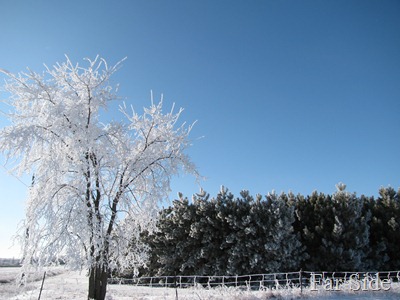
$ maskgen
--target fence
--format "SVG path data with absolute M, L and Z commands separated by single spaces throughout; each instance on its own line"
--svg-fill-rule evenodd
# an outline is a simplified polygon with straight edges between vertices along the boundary
M 342 284 L 352 279 L 356 279 L 360 281 L 364 281 L 372 279 L 387 280 L 391 282 L 400 282 L 400 271 L 366 272 L 349 272 L 303 271 L 301 270 L 297 272 L 258 274 L 231 276 L 167 276 L 126 278 L 109 278 L 109 284 L 126 284 L 138 286 L 159 287 L 182 288 L 201 286 L 210 288 L 220 286 L 243 288 L 254 290 L 268 288 L 288 288 L 299 287 L 300 289 L 314 285 L 329 282 Z
M 249 287 L 256 289 L 264 287 L 280 285 L 291 286 L 299 286 L 302 279 L 302 272 L 292 272 L 288 273 L 255 274 L 248 275 L 228 276 L 169 276 L 147 277 L 139 277 L 130 279 L 122 278 L 109 278 L 109 284 L 129 284 L 138 286 L 161 287 L 171 287 L 186 288 L 200 285 L 208 287 L 224 286 L 243 287 Z

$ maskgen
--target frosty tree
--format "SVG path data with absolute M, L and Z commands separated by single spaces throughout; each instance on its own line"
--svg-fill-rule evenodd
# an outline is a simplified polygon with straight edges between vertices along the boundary
M 100 112 L 107 107 L 109 102 L 116 99 L 116 89 L 109 84 L 110 77 L 121 65 L 110 66 L 98 56 L 93 60 L 85 60 L 86 68 L 73 63 L 67 58 L 65 62 L 48 68 L 41 74 L 30 71 L 14 75 L 2 70 L 7 77 L 5 89 L 11 96 L 5 101 L 12 109 L 7 115 L 11 125 L 2 129 L 0 133 L 0 149 L 18 174 L 34 174 L 27 202 L 26 220 L 20 233 L 23 247 L 23 266 L 34 263 L 43 266 L 62 260 L 73 269 L 89 269 L 89 286 L 88 299 L 105 299 L 107 276 L 114 269 L 131 267 L 141 263 L 144 257 L 143 249 L 133 246 L 131 241 L 138 228 L 146 225 L 157 207 L 158 202 L 166 197 L 170 190 L 170 178 L 181 171 L 197 174 L 194 166 L 184 152 L 190 144 L 188 137 L 192 126 L 176 124 L 183 109 L 162 113 L 162 100 L 157 104 L 152 103 L 141 116 L 122 105 L 120 111 L 125 122 L 111 122 L 106 124 L 100 123 Z

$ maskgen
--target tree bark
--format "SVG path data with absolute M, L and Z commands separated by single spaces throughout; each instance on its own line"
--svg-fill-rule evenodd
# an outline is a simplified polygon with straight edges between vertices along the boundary
M 99 300 L 103 300 L 105 299 L 106 291 L 107 287 L 108 271 L 106 268 L 102 267 L 92 267 L 90 271 L 89 278 L 89 285 L 88 300 L 93 300 L 91 299 Z

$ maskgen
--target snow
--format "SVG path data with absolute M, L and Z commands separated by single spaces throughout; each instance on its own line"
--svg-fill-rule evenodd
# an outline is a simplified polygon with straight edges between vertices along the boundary
M 176 292 L 178 295 L 178 299 L 191 300 L 189 299 L 212 300 L 234 299 L 241 300 L 253 300 L 274 298 L 283 299 L 328 299 L 326 300 L 345 299 L 357 300 L 366 299 L 398 299 L 400 294 L 400 285 L 393 286 L 392 290 L 388 292 L 351 293 L 341 292 L 311 291 L 305 288 L 303 291 L 302 297 L 299 288 L 258 291 L 250 291 L 232 288 L 222 287 L 210 289 L 200 287 L 183 289 L 163 288 L 138 287 L 130 285 L 108 285 L 108 290 L 106 299 L 111 300 L 149 300 L 176 299 Z M 85 299 L 87 295 L 88 280 L 84 272 L 75 272 L 67 271 L 61 268 L 56 268 L 47 271 L 40 299 L 44 300 L 57 299 L 73 300 L 74 299 Z M 42 272 L 30 275 L 27 285 L 22 287 L 18 287 L 14 280 L 19 275 L 20 268 L 0 268 L 0 300 L 23 300 L 38 299 L 43 276 Z

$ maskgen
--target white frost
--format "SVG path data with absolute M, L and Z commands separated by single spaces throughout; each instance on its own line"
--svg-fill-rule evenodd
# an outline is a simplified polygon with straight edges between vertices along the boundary
M 17 174 L 33 174 L 27 203 L 26 218 L 21 228 L 19 237 L 23 247 L 23 261 L 25 266 L 32 264 L 42 266 L 62 261 L 74 269 L 89 269 L 99 265 L 110 270 L 114 269 L 135 268 L 145 262 L 147 248 L 136 241 L 140 229 L 151 229 L 151 223 L 160 203 L 170 193 L 170 178 L 181 171 L 197 175 L 195 168 L 184 151 L 191 145 L 188 138 L 191 126 L 177 126 L 178 119 L 182 111 L 162 113 L 162 101 L 147 108 L 142 115 L 128 111 L 121 105 L 121 121 L 104 124 L 99 121 L 101 108 L 106 108 L 109 102 L 116 99 L 115 88 L 109 84 L 110 77 L 119 67 L 119 63 L 111 67 L 99 57 L 92 61 L 87 58 L 85 68 L 71 62 L 67 57 L 67 61 L 47 69 L 42 75 L 31 71 L 15 75 L 2 71 L 9 77 L 4 89 L 13 95 L 5 101 L 14 110 L 7 115 L 12 125 L 0 130 L 0 151 L 4 153 Z

